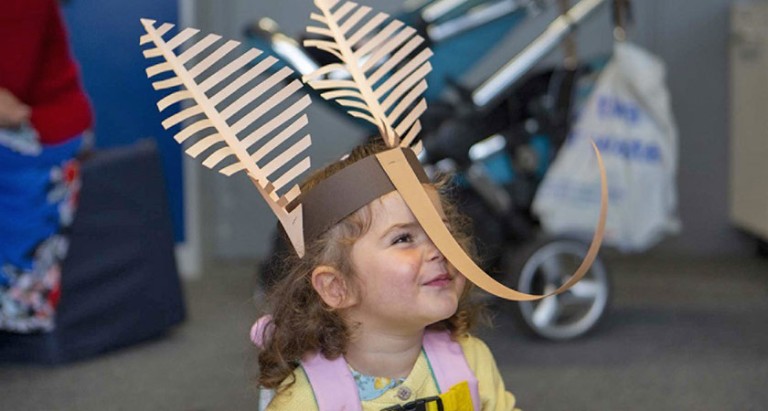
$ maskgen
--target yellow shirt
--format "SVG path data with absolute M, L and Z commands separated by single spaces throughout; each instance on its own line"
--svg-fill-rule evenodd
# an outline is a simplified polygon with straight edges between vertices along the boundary
M 486 344 L 477 338 L 469 336 L 464 338 L 460 338 L 459 342 L 469 366 L 478 380 L 478 388 L 482 406 L 482 411 L 510 411 L 514 409 L 515 399 L 513 395 L 506 390 L 494 359 Z M 404 404 L 419 398 L 434 396 L 440 394 L 439 390 L 434 380 L 426 357 L 422 351 L 415 364 L 410 374 L 402 384 L 387 391 L 381 396 L 373 400 L 361 402 L 363 411 L 378 411 L 384 408 L 399 404 Z M 300 410 L 314 411 L 318 410 L 313 393 L 305 373 L 301 368 L 297 368 L 294 374 L 296 381 L 294 385 L 278 394 L 267 407 L 267 411 Z M 398 392 L 405 386 L 413 392 L 408 399 L 403 400 L 398 397 Z

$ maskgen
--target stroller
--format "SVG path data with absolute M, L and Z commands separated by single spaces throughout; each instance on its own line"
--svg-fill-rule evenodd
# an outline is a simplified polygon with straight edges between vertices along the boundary
M 431 62 L 434 69 L 427 78 L 429 89 L 424 93 L 430 107 L 421 118 L 424 149 L 420 159 L 429 173 L 449 173 L 455 177 L 455 194 L 460 210 L 471 218 L 483 268 L 505 284 L 522 292 L 542 294 L 558 288 L 576 268 L 587 252 L 588 245 L 583 239 L 541 235 L 531 206 L 536 189 L 558 149 L 567 137 L 576 99 L 600 64 L 553 68 L 532 72 L 532 67 L 563 40 L 573 28 L 608 0 L 580 0 L 569 10 L 561 0 L 561 14 L 540 37 L 476 88 L 463 87 L 457 80 L 486 55 L 499 39 L 522 22 L 552 5 L 542 0 L 422 0 L 410 5 L 396 18 L 415 28 L 434 52 Z M 565 293 L 535 302 L 499 303 L 500 309 L 509 313 L 524 334 L 552 340 L 566 340 L 581 336 L 593 329 L 608 309 L 610 298 L 610 278 L 603 261 L 599 257 L 582 280 Z M 303 47 L 296 41 L 280 32 L 277 24 L 268 19 L 261 19 L 246 28 L 245 35 L 249 45 L 274 54 L 300 74 L 307 74 L 328 62 L 329 56 Z M 260 268 L 260 281 L 266 289 L 274 283 L 279 256 L 291 247 L 277 234 L 272 255 Z M 628 0 L 613 0 L 615 16 L 621 16 L 618 8 Z M 342 110 L 341 106 L 329 102 L 336 109 Z

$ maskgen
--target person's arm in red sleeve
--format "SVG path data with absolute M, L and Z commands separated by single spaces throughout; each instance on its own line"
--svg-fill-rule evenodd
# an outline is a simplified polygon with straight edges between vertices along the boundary
M 43 144 L 56 144 L 64 142 L 88 129 L 93 121 L 90 105 L 79 81 L 77 66 L 70 53 L 67 36 L 58 5 L 57 0 L 48 0 L 47 22 L 44 26 L 45 34 L 42 41 L 40 59 L 28 102 L 32 109 L 30 121 L 38 133 Z
M 15 128 L 20 126 L 29 120 L 30 112 L 31 112 L 30 108 L 19 100 L 7 89 L 0 87 L 0 128 Z

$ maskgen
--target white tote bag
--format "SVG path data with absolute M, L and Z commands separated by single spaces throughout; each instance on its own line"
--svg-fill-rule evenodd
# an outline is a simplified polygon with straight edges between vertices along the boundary
M 603 155 L 609 184 L 609 207 L 605 243 L 626 252 L 639 252 L 647 249 L 655 244 L 667 234 L 679 231 L 680 225 L 676 215 L 677 131 L 671 111 L 669 93 L 666 87 L 664 64 L 656 57 L 636 46 L 625 42 L 616 44 L 613 57 L 599 77 L 594 90 L 579 114 L 572 131 L 540 185 L 533 202 L 533 211 L 540 219 L 543 229 L 549 233 L 589 237 L 594 231 L 598 217 L 600 192 L 598 167 L 590 141 L 594 140 Z

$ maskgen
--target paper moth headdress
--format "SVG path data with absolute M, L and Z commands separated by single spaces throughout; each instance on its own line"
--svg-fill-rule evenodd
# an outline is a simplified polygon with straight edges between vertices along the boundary
M 423 184 L 430 182 L 416 157 L 422 146 L 417 137 L 421 129 L 419 117 L 427 108 L 423 94 L 427 87 L 425 77 L 430 71 L 430 50 L 421 46 L 424 40 L 411 28 L 383 13 L 369 16 L 370 8 L 336 0 L 314 0 L 318 12 L 310 14 L 314 24 L 306 29 L 320 38 L 305 41 L 304 46 L 318 48 L 334 55 L 339 61 L 322 67 L 302 79 L 324 97 L 344 106 L 350 115 L 368 121 L 377 127 L 387 149 L 351 164 L 304 192 L 294 183 L 310 166 L 308 151 L 312 139 L 301 131 L 309 122 L 304 112 L 311 102 L 299 80 L 285 81 L 293 72 L 287 67 L 279 68 L 278 60 L 255 49 L 231 56 L 239 43 L 231 40 L 219 45 L 220 36 L 211 34 L 197 39 L 198 29 L 186 29 L 173 36 L 167 35 L 174 25 L 164 23 L 157 28 L 152 20 L 141 20 L 146 32 L 140 40 L 146 58 L 158 58 L 162 61 L 146 69 L 149 78 L 157 77 L 153 84 L 156 90 L 175 89 L 157 103 L 161 112 L 175 103 L 186 102 L 185 108 L 162 122 L 166 129 L 185 122 L 184 127 L 173 137 L 181 144 L 193 139 L 185 152 L 193 157 L 210 151 L 203 164 L 228 176 L 243 171 L 248 175 L 279 220 L 298 255 L 303 256 L 306 244 L 359 208 L 392 191 L 398 191 L 426 233 L 449 262 L 468 279 L 484 290 L 502 298 L 518 301 L 536 300 L 545 296 L 521 293 L 498 282 L 476 265 L 451 235 Z M 585 274 L 597 254 L 604 231 L 607 207 L 607 188 L 602 161 L 595 148 L 601 173 L 601 210 L 595 236 L 583 262 L 571 278 L 551 295 L 566 290 Z

